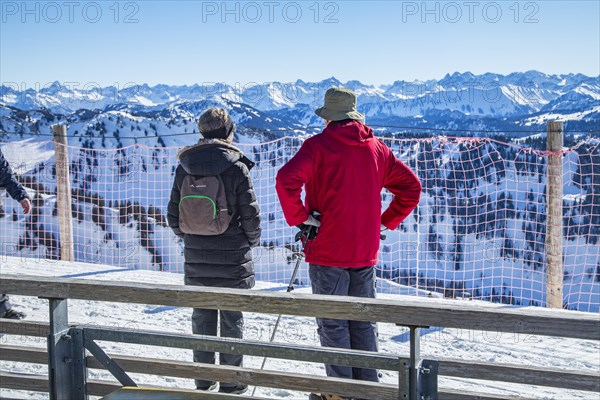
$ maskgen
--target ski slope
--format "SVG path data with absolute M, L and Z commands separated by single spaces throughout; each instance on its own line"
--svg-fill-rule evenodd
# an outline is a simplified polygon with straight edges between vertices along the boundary
M 377 274 L 388 279 L 385 287 L 380 286 L 380 293 L 406 294 L 397 289 L 399 283 L 415 287 L 414 292 L 434 292 L 452 297 L 464 296 L 522 305 L 543 305 L 545 301 L 545 159 L 507 145 L 473 139 L 454 141 L 442 138 L 428 140 L 386 140 L 387 144 L 418 173 L 425 188 L 418 209 L 381 243 Z M 193 144 L 197 136 L 168 136 L 168 121 L 156 124 L 115 110 L 105 119 L 97 120 L 95 124 L 108 131 L 139 132 L 149 131 L 151 136 L 120 137 L 120 145 L 113 139 L 91 135 L 70 138 L 68 147 L 73 187 L 81 193 L 72 200 L 76 216 L 73 225 L 77 261 L 113 265 L 130 268 L 182 272 L 182 243 L 158 217 L 165 216 L 177 163 L 176 154 L 181 146 Z M 56 208 L 53 144 L 24 140 L 7 143 L 1 147 L 18 174 L 43 184 L 46 193 L 41 193 L 36 210 L 36 222 L 27 227 L 31 219 L 19 213 L 20 206 L 10 198 L 3 199 L 7 218 L 0 218 L 0 254 L 24 257 L 56 257 L 56 243 L 60 237 Z M 257 138 L 240 133 L 235 144 L 257 164 L 251 173 L 262 216 L 261 245 L 254 250 L 257 279 L 282 284 L 288 279 L 295 260 L 294 228 L 287 227 L 274 187 L 275 177 L 280 167 L 298 151 L 304 137 L 285 138 L 261 143 Z M 564 241 L 564 301 L 567 307 L 598 313 L 600 303 L 600 227 L 597 206 L 585 203 L 597 203 L 594 192 L 577 186 L 575 177 L 580 155 L 570 152 L 564 159 L 565 236 Z M 126 207 L 126 201 L 146 210 L 158 208 L 160 215 Z M 98 207 L 103 212 L 103 225 L 93 219 Z M 84 132 L 87 127 L 74 124 L 69 131 Z M 382 195 L 385 208 L 392 197 L 385 191 Z M 299 282 L 308 283 L 308 275 L 301 272 Z M 93 196 L 102 197 L 104 205 L 100 206 Z M 476 225 L 484 226 L 482 230 L 468 231 Z M 38 194 L 26 184 L 33 198 Z M 53 237 L 55 241 L 44 241 L 42 237 Z

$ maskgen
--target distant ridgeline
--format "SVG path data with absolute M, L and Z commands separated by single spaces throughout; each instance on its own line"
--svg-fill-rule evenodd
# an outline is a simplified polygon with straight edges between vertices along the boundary
M 256 136 L 262 141 L 284 136 L 316 132 L 323 122 L 314 114 L 314 109 L 322 104 L 324 92 L 332 86 L 344 85 L 358 93 L 358 109 L 365 114 L 367 124 L 381 126 L 377 130 L 380 135 L 405 137 L 441 135 L 462 136 L 489 136 L 493 130 L 506 137 L 528 137 L 544 129 L 547 120 L 561 120 L 567 122 L 567 131 L 573 134 L 598 130 L 600 125 L 600 77 L 589 77 L 581 74 L 549 75 L 534 71 L 504 75 L 490 73 L 475 75 L 468 72 L 449 74 L 440 80 L 416 81 L 396 81 L 391 84 L 375 86 L 353 81 L 343 83 L 334 78 L 312 83 L 299 80 L 291 83 L 239 83 L 232 85 L 217 83 L 201 83 L 189 86 L 149 85 L 130 83 L 101 88 L 97 83 L 58 83 L 38 84 L 28 89 L 15 82 L 2 82 L 0 88 L 0 132 L 19 133 L 24 138 L 34 135 L 49 133 L 49 125 L 59 122 L 70 124 L 69 135 L 102 137 L 111 142 L 118 141 L 118 148 L 130 143 L 122 138 L 135 137 L 141 142 L 154 145 L 160 137 L 171 134 L 195 132 L 195 120 L 204 109 L 213 106 L 226 107 L 247 136 Z M 2 140 L 14 140 L 3 135 Z

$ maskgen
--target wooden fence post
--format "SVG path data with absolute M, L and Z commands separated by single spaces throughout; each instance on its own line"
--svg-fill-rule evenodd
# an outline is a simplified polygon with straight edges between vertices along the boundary
M 547 204 L 546 208 L 547 218 L 546 241 L 545 245 L 546 253 L 546 306 L 550 308 L 563 308 L 563 302 L 563 209 L 563 177 L 562 154 L 558 153 L 563 149 L 563 121 L 549 121 L 547 125 L 547 150 L 556 153 L 548 155 L 547 170 Z
M 54 143 L 56 166 L 57 202 L 60 237 L 60 246 L 61 260 L 66 261 L 74 261 L 74 248 L 73 243 L 71 197 L 70 172 L 66 133 L 67 135 L 67 129 L 65 125 L 55 125 L 52 127 L 54 134 Z

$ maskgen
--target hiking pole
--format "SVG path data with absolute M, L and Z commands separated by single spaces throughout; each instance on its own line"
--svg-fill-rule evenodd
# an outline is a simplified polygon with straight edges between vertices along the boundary
M 311 236 L 313 229 L 318 227 L 311 225 L 304 225 L 306 226 L 296 234 L 295 241 L 301 240 L 300 241 L 302 244 L 302 250 L 298 256 L 298 258 L 286 291 L 288 293 L 294 290 L 293 283 L 297 274 L 301 262 L 304 257 L 304 249 L 309 239 L 311 240 L 315 238 Z M 275 338 L 276 334 L 282 315 L 283 314 L 279 314 L 275 323 L 269 342 L 273 342 Z M 267 360 L 267 357 L 264 357 L 261 365 L 260 370 L 263 370 Z M 313 211 L 311 214 L 313 217 L 318 218 L 321 214 L 317 211 Z M 255 391 L 258 386 L 254 386 L 251 396 L 254 396 Z M 302 240 L 303 236 L 306 239 Z

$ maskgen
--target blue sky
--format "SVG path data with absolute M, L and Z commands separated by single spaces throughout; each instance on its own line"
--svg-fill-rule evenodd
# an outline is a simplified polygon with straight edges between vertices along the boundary
M 117 1 L 29 2 L 2 0 L 0 34 L 0 80 L 32 87 L 54 81 L 124 85 L 130 82 L 138 84 L 191 84 L 217 81 L 244 85 L 255 82 L 306 80 L 317 81 L 333 76 L 343 81 L 355 79 L 372 84 L 390 83 L 396 80 L 439 79 L 449 72 L 459 71 L 508 73 L 533 69 L 548 73 L 582 73 L 593 76 L 600 75 L 600 1 L 446 1 L 432 2 L 410 1 L 287 1 L 226 2 L 218 1 Z

